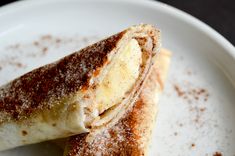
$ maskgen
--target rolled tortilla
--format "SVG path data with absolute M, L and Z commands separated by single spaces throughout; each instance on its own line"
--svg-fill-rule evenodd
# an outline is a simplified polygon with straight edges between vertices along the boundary
M 148 155 L 148 146 L 151 139 L 151 135 L 152 131 L 154 125 L 157 112 L 157 105 L 159 98 L 159 96 L 163 89 L 165 81 L 169 66 L 171 53 L 164 49 L 162 49 L 154 66 L 140 95 L 138 99 L 135 103 L 132 109 L 123 116 L 118 122 L 118 123 L 106 130 L 99 134 L 96 134 L 95 139 L 91 141 L 86 141 L 90 134 L 86 133 L 70 137 L 67 141 L 65 149 L 64 156 L 94 156 L 98 155 L 107 156 L 139 156 Z M 60 146 L 63 147 L 63 142 L 60 142 Z
M 0 150 L 7 149 L 48 140 L 66 137 L 86 132 L 98 132 L 115 124 L 132 105 L 139 93 L 148 74 L 154 60 L 155 56 L 159 49 L 159 31 L 151 25 L 137 25 L 129 28 L 119 33 L 101 41 L 63 58 L 57 62 L 43 66 L 28 73 L 16 79 L 0 88 Z

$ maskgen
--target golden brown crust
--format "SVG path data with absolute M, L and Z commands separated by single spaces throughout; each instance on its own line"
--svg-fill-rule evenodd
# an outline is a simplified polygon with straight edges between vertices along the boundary
M 140 25 L 133 28 L 130 28 L 97 43 L 72 54 L 54 63 L 43 66 L 23 75 L 4 86 L 0 87 L 0 123 L 7 122 L 13 120 L 18 121 L 22 119 L 28 118 L 33 114 L 42 110 L 49 109 L 55 106 L 62 99 L 71 95 L 80 89 L 85 90 L 90 87 L 88 83 L 91 77 L 97 74 L 100 68 L 109 63 L 108 56 L 111 51 L 116 48 L 120 39 L 129 32 L 138 35 L 134 36 L 139 42 L 139 44 L 147 44 L 148 42 L 142 40 L 146 34 L 140 34 L 144 29 L 152 40 L 150 46 L 152 47 L 142 46 L 148 49 L 146 56 L 151 57 L 155 55 L 157 51 L 158 45 L 160 43 L 158 30 L 149 25 Z M 141 50 L 145 51 L 147 50 L 143 49 Z
M 32 71 L 14 80 L 10 83 L 0 88 L 0 123 L 14 119 L 15 120 L 29 117 L 33 112 L 45 109 L 49 109 L 58 101 L 64 97 L 69 95 L 77 91 L 82 88 L 84 89 L 88 87 L 87 83 L 95 70 L 101 67 L 106 63 L 107 59 L 107 55 L 115 48 L 118 41 L 123 35 L 126 32 L 124 31 L 90 46 L 72 54 L 54 63 L 43 66 Z
M 0 88 L 0 150 L 3 150 L 37 142 L 66 137 L 76 134 L 84 133 L 89 131 L 89 136 L 85 139 L 91 143 L 95 135 L 116 124 L 120 118 L 124 116 L 127 111 L 131 109 L 143 87 L 143 85 L 155 59 L 155 55 L 159 52 L 159 31 L 154 26 L 148 25 L 138 25 L 129 28 L 117 34 L 68 56 L 56 62 L 34 70 L 20 77 L 8 84 Z M 119 60 L 124 52 L 125 48 L 134 38 L 138 43 L 141 49 L 141 62 L 138 61 L 139 68 L 138 75 L 129 89 L 122 95 L 120 100 L 114 100 L 114 106 L 109 105 L 104 114 L 100 114 L 97 103 L 100 95 L 98 94 L 99 88 L 105 78 L 109 76 L 109 71 L 115 69 L 115 63 L 120 64 Z
M 65 152 L 65 156 L 93 156 L 97 155 L 108 156 L 127 156 L 125 155 L 137 156 L 146 155 L 149 141 L 151 137 L 152 127 L 154 125 L 155 117 L 157 110 L 157 105 L 156 107 L 157 99 L 157 95 L 162 91 L 164 82 L 166 77 L 170 60 L 170 53 L 164 49 L 159 55 L 158 59 L 155 64 L 141 93 L 132 110 L 131 110 L 114 126 L 106 130 L 102 134 L 97 134 L 92 142 L 87 142 L 86 138 L 89 134 L 82 134 L 75 136 L 69 138 Z

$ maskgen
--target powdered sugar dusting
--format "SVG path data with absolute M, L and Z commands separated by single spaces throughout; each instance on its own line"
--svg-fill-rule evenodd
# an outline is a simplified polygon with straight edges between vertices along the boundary
M 86 142 L 86 138 L 88 134 L 84 134 L 75 136 L 70 138 L 68 147 L 69 149 L 68 156 L 82 155 L 86 156 L 91 155 L 100 155 L 104 156 L 115 155 L 129 155 L 133 154 L 140 155 L 144 154 L 144 150 L 147 142 L 142 142 L 144 137 L 146 137 L 148 130 L 146 131 L 139 129 L 140 123 L 146 120 L 142 119 L 144 111 L 145 107 L 142 101 L 138 101 L 135 105 L 133 110 L 127 113 L 125 117 L 114 126 L 106 130 L 101 133 L 96 135 L 94 140 L 90 143 Z
M 84 155 L 82 156 L 99 155 L 105 156 L 124 155 L 144 155 L 148 147 L 149 140 L 151 135 L 152 127 L 151 127 L 154 122 L 156 111 L 157 110 L 155 101 L 152 99 L 156 96 L 156 92 L 158 93 L 162 90 L 161 86 L 163 81 L 159 76 L 159 71 L 154 69 L 151 73 L 138 99 L 135 103 L 132 109 L 129 110 L 117 124 L 96 135 L 93 141 L 89 142 L 85 141 L 88 134 L 83 134 L 72 137 L 70 137 L 67 148 L 67 156 L 77 156 Z

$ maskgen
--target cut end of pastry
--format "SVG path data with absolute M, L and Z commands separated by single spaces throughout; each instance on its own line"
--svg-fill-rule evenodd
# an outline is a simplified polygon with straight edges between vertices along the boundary
M 110 111 L 115 108 L 116 105 L 122 102 L 122 101 L 134 85 L 139 76 L 140 71 L 140 67 L 142 63 L 141 54 L 142 54 L 141 49 L 136 39 L 131 39 L 127 44 L 122 50 L 119 55 L 116 61 L 112 66 L 102 81 L 96 87 L 95 95 L 96 99 L 94 102 L 96 107 L 93 106 L 85 108 L 86 110 L 86 114 L 85 121 L 86 127 L 90 127 L 99 125 L 101 119 L 106 115 L 108 111 Z
M 117 59 L 116 63 L 112 66 L 110 70 L 97 89 L 97 108 L 100 114 L 104 112 L 107 109 L 115 105 L 116 104 L 121 102 L 122 98 L 124 98 L 126 93 L 128 92 L 135 83 L 139 75 L 139 71 L 141 64 L 141 49 L 138 43 L 135 39 L 132 39 L 124 48 Z
M 95 127 L 101 126 L 113 117 L 120 107 L 118 107 L 131 91 L 137 80 L 140 74 L 142 62 L 142 51 L 140 45 L 136 39 L 132 39 L 118 51 L 118 55 L 114 63 L 110 65 L 110 69 L 100 81 L 94 88 L 93 96 L 89 91 L 83 98 L 83 102 L 88 104 L 82 108 L 80 103 L 72 105 L 70 112 L 76 111 L 75 114 L 69 115 L 68 122 L 72 125 L 77 125 L 73 122 L 77 122 L 81 125 L 82 120 L 74 120 L 79 118 L 75 116 L 80 116 L 84 113 L 83 118 L 84 129 L 91 129 Z M 86 99 L 90 100 L 92 96 L 92 103 L 85 101 Z
M 156 116 L 158 109 L 157 104 L 158 106 L 159 96 L 162 91 L 167 75 L 171 57 L 171 52 L 165 49 L 161 49 L 161 51 L 158 55 L 158 58 L 152 68 L 151 73 L 148 78 L 141 92 L 132 109 L 125 114 L 114 126 L 108 128 L 101 133 L 96 135 L 92 141 L 89 140 L 89 133 L 80 134 L 75 136 L 70 137 L 67 141 L 65 146 L 61 146 L 64 150 L 64 156 L 75 156 L 96 155 L 98 154 L 103 156 L 116 155 L 148 155 L 148 150 L 149 144 L 151 140 L 151 136 L 155 122 Z
M 142 84 L 149 72 L 150 68 L 155 60 L 155 56 L 159 49 L 159 31 L 150 25 L 138 25 L 130 28 L 120 33 L 122 35 L 122 39 L 117 42 L 115 46 L 109 54 L 103 68 L 99 68 L 93 71 L 93 75 L 88 83 L 89 89 L 85 88 L 81 92 L 77 92 L 77 99 L 75 100 L 76 106 L 72 106 L 72 110 L 77 110 L 73 113 L 70 113 L 68 119 L 67 124 L 77 132 L 78 128 L 83 130 L 85 132 L 91 131 L 95 133 L 105 127 L 106 128 L 117 122 L 120 117 L 132 106 L 142 87 Z M 79 123 L 77 125 L 73 122 Z

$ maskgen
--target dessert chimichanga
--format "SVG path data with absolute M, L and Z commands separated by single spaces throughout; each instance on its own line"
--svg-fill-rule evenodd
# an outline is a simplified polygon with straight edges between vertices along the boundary
M 99 132 L 115 124 L 133 104 L 140 91 L 154 61 L 155 56 L 159 49 L 159 31 L 151 25 L 137 25 L 129 28 L 119 33 L 85 48 L 81 50 L 63 58 L 56 62 L 38 68 L 16 79 L 0 88 L 0 150 L 3 150 L 37 142 L 66 137 L 86 132 Z
M 148 145 L 150 141 L 151 137 L 152 130 L 154 125 L 157 111 L 157 104 L 159 99 L 159 95 L 162 91 L 168 70 L 168 68 L 170 61 L 170 57 L 171 53 L 163 48 L 158 56 L 158 58 L 140 94 L 138 99 L 135 103 L 132 109 L 123 116 L 114 126 L 107 129 L 101 133 L 95 135 L 92 141 L 86 139 L 90 134 L 86 133 L 70 137 L 67 141 L 64 153 L 64 156 L 94 156 L 98 155 L 107 156 L 139 156 L 148 155 Z M 63 146 L 65 145 L 59 144 Z

